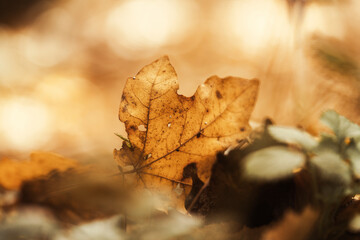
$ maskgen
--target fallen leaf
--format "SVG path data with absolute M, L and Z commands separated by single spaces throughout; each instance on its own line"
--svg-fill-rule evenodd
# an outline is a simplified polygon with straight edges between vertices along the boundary
M 129 192 L 119 184 L 118 178 L 109 177 L 103 173 L 98 173 L 99 169 L 96 171 L 82 167 L 62 172 L 58 171 L 54 171 L 44 176 L 24 182 L 19 192 L 18 206 L 33 206 L 44 207 L 52 212 L 56 219 L 60 220 L 63 225 L 67 225 L 78 224 L 87 221 L 113 216 L 120 213 L 123 213 L 125 208 L 130 206 L 127 203 L 132 196 Z
M 38 177 L 43 176 L 54 170 L 63 171 L 77 166 L 77 163 L 73 160 L 63 157 L 54 153 L 46 152 L 33 152 L 30 156 L 30 160 L 23 160 L 1 159 L 0 162 L 0 185 L 7 189 L 18 189 L 24 181 L 32 179 Z
M 115 150 L 114 155 L 124 174 L 133 174 L 138 183 L 150 189 L 157 190 L 174 190 L 179 184 L 183 187 L 190 184 L 190 179 L 183 180 L 183 168 L 191 163 L 196 163 L 199 177 L 205 182 L 209 177 L 211 167 L 216 157 L 217 152 L 226 150 L 230 146 L 247 137 L 251 129 L 248 122 L 255 103 L 259 84 L 258 80 L 250 80 L 233 77 L 221 78 L 214 76 L 207 79 L 205 83 L 200 85 L 195 94 L 190 98 L 177 94 L 179 87 L 176 73 L 167 56 L 165 56 L 146 66 L 134 77 L 128 79 L 123 92 L 119 112 L 119 118 L 125 125 L 132 148 L 124 147 L 119 151 Z

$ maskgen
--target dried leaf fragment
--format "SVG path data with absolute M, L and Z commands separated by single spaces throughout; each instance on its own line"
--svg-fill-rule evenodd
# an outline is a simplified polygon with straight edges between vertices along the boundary
M 129 173 L 135 174 L 139 182 L 149 188 L 156 189 L 167 187 L 174 189 L 178 184 L 189 185 L 183 178 L 183 168 L 191 163 L 196 163 L 199 177 L 204 181 L 209 178 L 211 166 L 218 151 L 223 151 L 229 146 L 246 137 L 251 130 L 248 121 L 256 100 L 259 82 L 255 80 L 248 80 L 234 77 L 220 78 L 216 76 L 210 77 L 204 84 L 200 85 L 195 94 L 189 98 L 176 93 L 179 88 L 176 72 L 166 56 L 146 66 L 134 77 L 127 80 L 121 100 L 119 112 L 119 119 L 124 122 L 129 139 L 133 148 L 124 147 L 119 151 L 114 152 L 115 157 L 121 167 L 129 170 L 124 170 L 124 174 Z
M 44 207 L 51 211 L 56 218 L 66 225 L 71 224 L 71 225 L 93 220 L 113 216 L 122 212 L 130 206 L 129 202 L 134 203 L 132 194 L 121 186 L 117 178 L 112 178 L 107 174 L 99 173 L 99 169 L 93 170 L 87 167 L 79 167 L 65 171 L 54 171 L 44 176 L 24 182 L 20 190 L 18 202 L 19 206 L 33 206 Z
M 54 153 L 46 152 L 33 152 L 30 156 L 30 160 L 26 161 L 20 161 L 8 159 L 0 159 L 0 185 L 8 189 L 18 189 L 23 182 L 37 177 L 42 176 L 47 174 L 53 170 L 64 171 L 70 168 L 76 167 L 77 163 L 73 160 L 63 157 Z

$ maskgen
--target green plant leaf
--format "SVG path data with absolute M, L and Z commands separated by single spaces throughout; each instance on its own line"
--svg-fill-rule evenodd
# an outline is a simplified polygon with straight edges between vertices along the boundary
M 304 165 L 305 159 L 305 155 L 302 153 L 284 146 L 272 146 L 254 152 L 245 157 L 244 164 L 245 176 L 252 179 L 265 180 L 271 180 L 283 178 L 292 175 L 294 169 L 300 168 Z
M 332 134 L 326 133 L 321 133 L 320 135 L 320 139 L 318 145 L 311 151 L 316 154 L 318 154 L 316 155 L 323 153 L 321 152 L 333 151 L 339 153 L 337 154 L 341 154 L 340 152 L 339 143 L 336 136 Z
M 325 112 L 324 112 L 321 117 L 320 119 L 322 123 L 331 129 L 337 137 L 339 141 L 343 141 L 346 137 L 353 138 L 359 138 L 360 136 L 360 127 L 356 124 L 352 122 L 345 117 L 340 115 L 336 112 L 333 110 L 329 110 Z
M 307 150 L 311 150 L 315 148 L 318 144 L 318 143 L 314 137 L 313 137 L 308 133 L 292 127 L 280 126 L 276 126 L 272 125 L 268 127 L 269 134 L 276 140 L 280 142 L 299 145 L 305 149 Z
M 132 148 L 131 141 L 130 143 L 129 139 L 126 138 L 119 134 L 115 133 L 114 132 L 115 135 L 122 139 L 129 148 Z
M 350 184 L 352 179 L 351 178 L 351 173 L 349 164 L 344 161 L 341 157 L 340 155 L 333 151 L 329 150 L 330 151 L 323 151 L 316 156 L 314 156 L 311 160 L 311 161 L 317 168 L 321 170 L 321 175 L 325 178 L 331 179 L 336 178 L 346 184 Z
M 352 146 L 347 149 L 346 153 L 349 158 L 349 159 L 351 162 L 353 171 L 355 175 L 355 176 L 360 177 L 360 151 L 356 146 Z

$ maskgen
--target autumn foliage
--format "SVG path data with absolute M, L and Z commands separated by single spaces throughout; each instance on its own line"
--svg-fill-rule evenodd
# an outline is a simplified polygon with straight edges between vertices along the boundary
M 109 234 L 96 238 L 113 239 L 206 239 L 210 236 L 214 239 L 353 239 L 360 230 L 359 176 L 360 168 L 360 126 L 331 110 L 324 112 L 320 119 L 326 130 L 316 137 L 302 129 L 288 126 L 277 126 L 268 118 L 255 129 L 251 129 L 249 121 L 258 93 L 259 81 L 233 77 L 221 78 L 213 75 L 200 85 L 192 98 L 178 94 L 179 86 L 176 73 L 167 55 L 142 68 L 136 76 L 127 79 L 120 102 L 119 118 L 124 124 L 128 136 L 117 135 L 123 140 L 122 147 L 114 152 L 117 169 L 108 172 L 93 164 L 84 165 L 53 153 L 34 152 L 28 161 L 0 159 L 0 204 L 3 215 L 16 217 L 0 227 L 0 234 L 8 239 L 26 236 L 30 239 L 87 239 L 81 233 L 104 227 L 98 234 Z M 38 225 L 47 228 L 33 228 L 34 224 L 22 221 L 29 207 L 41 220 Z
M 248 136 L 251 130 L 248 122 L 256 100 L 259 82 L 255 80 L 250 80 L 232 77 L 222 78 L 215 76 L 209 78 L 204 84 L 200 85 L 195 94 L 190 98 L 177 94 L 179 87 L 176 73 L 169 61 L 168 57 L 165 56 L 145 67 L 134 77 L 127 80 L 121 100 L 119 114 L 119 118 L 125 125 L 132 148 L 125 147 L 115 152 L 115 157 L 121 167 L 124 174 L 134 173 L 139 183 L 150 189 L 161 189 L 172 193 L 179 183 L 180 188 L 191 185 L 190 179 L 184 179 L 183 172 L 184 167 L 192 163 L 196 163 L 198 174 L 201 180 L 206 182 L 209 178 L 211 167 L 216 157 L 216 153 L 225 150 Z M 176 195 L 183 195 L 181 191 Z

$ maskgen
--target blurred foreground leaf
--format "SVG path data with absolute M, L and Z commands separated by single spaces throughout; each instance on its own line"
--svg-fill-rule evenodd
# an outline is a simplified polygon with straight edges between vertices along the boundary
M 350 222 L 349 225 L 349 230 L 352 232 L 359 233 L 360 231 L 360 214 L 356 214 Z
M 276 126 L 269 126 L 268 129 L 270 135 L 276 140 L 280 142 L 291 144 L 297 144 L 307 150 L 311 150 L 317 146 L 317 142 L 314 137 L 313 137 L 308 133 L 304 131 L 292 127 Z
M 30 160 L 23 160 L 1 159 L 0 162 L 0 185 L 8 189 L 18 189 L 24 181 L 30 180 L 38 177 L 43 176 L 54 170 L 60 171 L 61 172 L 67 170 L 67 169 L 76 167 L 77 165 L 76 161 L 66 158 L 54 153 L 46 152 L 35 152 L 30 155 Z
M 339 141 L 344 141 L 346 137 L 352 138 L 356 137 L 360 137 L 360 126 L 352 122 L 343 116 L 340 115 L 336 112 L 332 110 L 327 110 L 329 111 L 324 112 L 320 118 L 321 122 L 332 130 Z
M 305 155 L 299 151 L 293 150 L 283 146 L 274 146 L 272 147 L 268 147 L 249 154 L 245 157 L 244 161 L 244 165 L 245 175 L 249 178 L 253 179 L 266 180 L 270 180 L 277 179 L 285 177 L 292 175 L 295 169 L 303 167 L 305 160 Z

